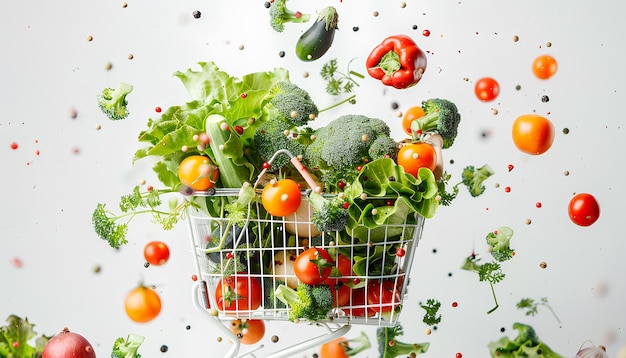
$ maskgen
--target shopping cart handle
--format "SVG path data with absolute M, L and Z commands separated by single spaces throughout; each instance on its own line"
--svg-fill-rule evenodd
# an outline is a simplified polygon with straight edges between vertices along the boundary
M 300 353 L 306 350 L 311 348 L 318 347 L 323 344 L 330 341 L 341 337 L 347 333 L 351 328 L 351 324 L 346 324 L 338 328 L 327 333 L 297 344 L 283 349 L 279 351 L 269 355 L 265 356 L 265 358 L 272 358 L 293 357 L 296 353 Z

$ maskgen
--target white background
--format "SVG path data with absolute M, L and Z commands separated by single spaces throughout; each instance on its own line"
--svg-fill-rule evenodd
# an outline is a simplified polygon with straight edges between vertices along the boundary
M 625 69 L 623 62 L 624 29 L 618 0 L 587 2 L 558 0 L 544 1 L 463 0 L 407 1 L 404 9 L 397 0 L 290 1 L 290 8 L 312 13 L 330 4 L 340 13 L 340 27 L 331 50 L 318 62 L 301 63 L 293 54 L 296 40 L 310 25 L 288 24 L 280 35 L 269 28 L 269 16 L 261 0 L 197 1 L 161 1 L 131 0 L 124 9 L 121 1 L 22 1 L 4 1 L 0 7 L 0 162 L 4 168 L 0 180 L 0 320 L 14 313 L 35 323 L 37 332 L 52 335 L 66 326 L 90 339 L 100 357 L 109 356 L 114 339 L 134 332 L 147 337 L 139 352 L 146 357 L 184 357 L 219 356 L 230 347 L 226 340 L 217 343 L 218 331 L 191 305 L 191 275 L 195 272 L 184 222 L 166 233 L 146 218 L 136 218 L 128 235 L 131 243 L 116 252 L 93 233 L 90 216 L 98 201 L 113 206 L 141 180 L 157 186 L 149 161 L 131 164 L 138 134 L 156 109 L 184 103 L 189 98 L 173 72 L 196 67 L 198 61 L 215 61 L 221 69 L 235 76 L 282 67 L 289 69 L 292 81 L 309 90 L 321 108 L 337 100 L 326 94 L 318 70 L 328 59 L 337 58 L 341 69 L 353 58 L 352 69 L 365 74 L 364 62 L 371 49 L 390 34 L 409 34 L 428 55 L 428 67 L 422 81 L 411 89 L 395 91 L 366 76 L 357 90 L 357 104 L 323 114 L 319 123 L 350 112 L 371 115 L 388 121 L 397 139 L 403 138 L 397 113 L 433 96 L 454 100 L 463 116 L 455 146 L 445 151 L 447 168 L 457 180 L 464 165 L 489 163 L 497 172 L 487 183 L 487 192 L 476 200 L 463 191 L 452 207 L 443 208 L 427 222 L 411 274 L 412 281 L 401 320 L 405 329 L 404 342 L 432 342 L 427 357 L 488 357 L 487 343 L 506 334 L 514 337 L 513 322 L 532 324 L 541 339 L 562 355 L 573 356 L 586 340 L 605 345 L 611 357 L 626 357 L 623 208 L 625 174 L 623 162 L 625 136 L 622 128 Z M 487 316 L 493 302 L 488 284 L 458 267 L 473 250 L 484 255 L 486 233 L 504 225 L 516 230 L 512 243 L 517 255 L 502 266 L 507 277 L 495 287 L 501 308 Z M 535 112 L 551 118 L 557 131 L 553 147 L 543 156 L 529 156 L 515 149 L 510 136 L 511 123 L 518 115 Z M 122 306 L 125 294 L 140 281 L 156 285 L 163 302 L 163 312 L 151 323 L 137 325 L 128 319 Z M 122 122 L 111 122 L 98 110 L 95 98 L 102 88 L 116 85 L 122 80 L 136 87 L 128 98 L 131 115 Z M 601 204 L 601 217 L 592 227 L 579 227 L 568 221 L 567 202 L 577 192 L 591 192 Z M 294 324 L 270 322 L 264 343 L 269 353 L 303 337 L 323 332 Z M 165 266 L 144 268 L 143 244 L 155 239 L 167 241 L 173 256 Z M 426 335 L 418 302 L 432 297 L 442 301 L 442 322 L 430 336 Z M 546 53 L 557 58 L 558 74 L 545 82 L 534 77 L 530 68 L 534 57 Z M 474 96 L 473 82 L 488 75 L 498 80 L 502 90 L 496 101 L 483 103 Z M 537 316 L 528 317 L 514 306 L 523 297 L 547 297 L 561 324 L 543 307 Z M 374 326 L 354 326 L 347 336 L 368 332 L 374 348 L 361 356 L 376 357 Z M 270 343 L 271 335 L 279 335 L 280 343 Z M 201 10 L 201 18 L 193 19 L 192 11 Z M 164 344 L 170 348 L 166 354 L 158 350 Z M 310 357 L 315 349 L 301 354 Z

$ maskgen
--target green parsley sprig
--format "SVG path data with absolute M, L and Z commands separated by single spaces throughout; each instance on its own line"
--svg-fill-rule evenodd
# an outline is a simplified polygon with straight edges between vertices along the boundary
M 479 277 L 479 281 L 484 282 L 484 281 L 489 282 L 495 306 L 486 313 L 490 314 L 500 307 L 495 292 L 494 285 L 501 281 L 506 277 L 502 270 L 499 262 L 488 262 L 481 264 L 477 264 L 480 260 L 475 253 L 466 258 L 461 268 L 467 270 L 476 272 Z
M 530 298 L 524 298 L 519 301 L 515 306 L 519 309 L 526 310 L 525 314 L 528 316 L 535 316 L 539 310 L 539 306 L 545 307 L 551 312 L 553 316 L 557 321 L 558 323 L 562 322 L 560 320 L 549 303 L 548 302 L 548 298 L 544 297 L 539 300 L 537 300 Z
M 360 86 L 355 77 L 362 79 L 365 77 L 361 74 L 349 69 L 350 64 L 352 61 L 348 64 L 347 74 L 338 70 L 338 64 L 337 59 L 332 59 L 323 65 L 320 71 L 321 78 L 327 81 L 326 88 L 327 93 L 335 96 L 344 93 L 352 93 L 355 86 Z
M 441 322 L 441 314 L 438 314 L 439 308 L 440 310 L 441 303 L 437 300 L 431 298 L 427 299 L 425 304 L 421 304 L 421 306 L 426 312 L 423 318 L 423 322 L 429 326 L 433 326 Z

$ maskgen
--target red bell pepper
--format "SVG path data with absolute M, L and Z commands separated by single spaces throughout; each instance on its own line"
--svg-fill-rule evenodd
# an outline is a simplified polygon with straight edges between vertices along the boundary
M 366 61 L 366 67 L 370 76 L 381 81 L 385 85 L 400 89 L 408 88 L 418 83 L 426 69 L 427 61 L 426 55 L 416 44 L 411 38 L 405 35 L 395 35 L 387 38 L 371 52 Z

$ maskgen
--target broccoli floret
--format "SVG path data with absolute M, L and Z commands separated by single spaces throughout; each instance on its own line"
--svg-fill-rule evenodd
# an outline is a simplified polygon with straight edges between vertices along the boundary
M 133 334 L 129 334 L 126 339 L 122 337 L 117 338 L 114 343 L 111 355 L 111 358 L 141 358 L 141 354 L 137 353 L 140 346 L 144 341 L 145 337 L 139 335 Z
M 304 283 L 300 283 L 295 291 L 284 284 L 278 286 L 275 293 L 276 297 L 282 301 L 290 307 L 289 316 L 289 321 L 295 321 L 302 318 L 311 321 L 316 321 L 326 319 L 328 314 L 333 308 L 334 304 L 331 290 L 329 285 L 321 284 L 313 286 Z
M 427 352 L 430 343 L 415 343 L 411 344 L 403 342 L 397 340 L 397 337 L 403 335 L 402 325 L 398 324 L 393 327 L 379 327 L 376 332 L 378 344 L 379 358 L 393 358 L 401 356 L 406 356 L 414 354 L 417 355 Z
M 390 158 L 396 161 L 399 148 L 398 142 L 392 138 L 388 136 L 378 136 L 371 145 L 369 149 L 369 157 L 374 160 L 381 158 Z
M 455 104 L 449 100 L 437 98 L 433 98 L 423 102 L 422 107 L 425 115 L 413 121 L 411 125 L 411 130 L 413 133 L 426 132 L 435 132 L 440 134 L 444 141 L 443 148 L 449 148 L 453 143 L 457 135 L 458 126 L 460 122 L 461 117 Z
M 474 198 L 480 195 L 485 191 L 485 187 L 483 184 L 484 181 L 494 174 L 493 170 L 487 163 L 481 167 L 477 169 L 472 165 L 465 167 L 462 173 L 462 183 L 467 186 L 470 193 Z
M 339 196 L 327 197 L 315 191 L 311 191 L 308 196 L 309 202 L 313 209 L 310 219 L 317 229 L 323 232 L 340 231 L 346 228 L 349 216 L 346 208 L 344 205 L 345 201 Z
M 267 309 L 275 308 L 276 309 L 281 309 L 286 308 L 286 304 L 282 301 L 276 297 L 276 289 L 281 285 L 286 285 L 286 282 L 283 280 L 277 280 L 270 278 L 264 278 L 263 282 L 264 286 L 264 308 Z
M 256 152 L 263 161 L 269 161 L 275 153 L 281 150 L 288 150 L 293 156 L 303 156 L 306 146 L 296 139 L 298 135 L 296 129 L 290 124 L 278 118 L 274 118 L 266 121 L 257 128 L 253 139 Z M 273 171 L 280 169 L 290 162 L 290 157 L 283 155 L 279 155 L 273 160 L 269 169 Z
M 498 340 L 490 342 L 488 345 L 491 357 L 495 358 L 504 357 L 508 357 L 513 358 L 517 357 L 554 358 L 564 358 L 563 356 L 553 351 L 552 349 L 539 339 L 533 327 L 520 323 L 514 323 L 513 328 L 518 331 L 517 337 L 512 340 L 505 336 Z
M 128 103 L 125 97 L 132 92 L 134 86 L 124 83 L 120 83 L 119 87 L 116 89 L 108 87 L 103 89 L 101 94 L 97 96 L 98 105 L 104 114 L 111 120 L 121 120 L 126 118 L 129 114 L 128 108 L 127 107 Z
M 372 160 L 369 152 L 372 145 L 378 138 L 390 136 L 390 128 L 384 121 L 362 115 L 344 115 L 333 120 L 325 126 L 318 128 L 314 135 L 314 141 L 306 148 L 303 159 L 304 164 L 320 178 L 325 188 L 331 191 L 336 188 L 339 182 L 352 182 L 357 175 L 359 167 Z
M 275 0 L 270 3 L 270 23 L 272 27 L 275 31 L 280 32 L 284 31 L 284 24 L 289 22 L 298 23 L 303 23 L 309 21 L 310 17 L 310 14 L 307 14 L 296 11 L 295 12 L 288 9 L 286 4 L 287 0 Z
M 491 247 L 491 254 L 496 261 L 502 262 L 511 259 L 514 251 L 510 247 L 510 241 L 513 235 L 513 229 L 504 226 L 497 229 L 496 231 L 488 233 L 486 237 L 487 244 Z
M 310 96 L 308 92 L 297 85 L 289 82 L 281 81 L 272 87 L 268 96 L 271 97 L 269 104 L 270 113 L 270 118 L 277 116 L 281 117 L 296 127 L 304 126 L 311 120 L 315 119 L 319 113 L 319 109 Z

